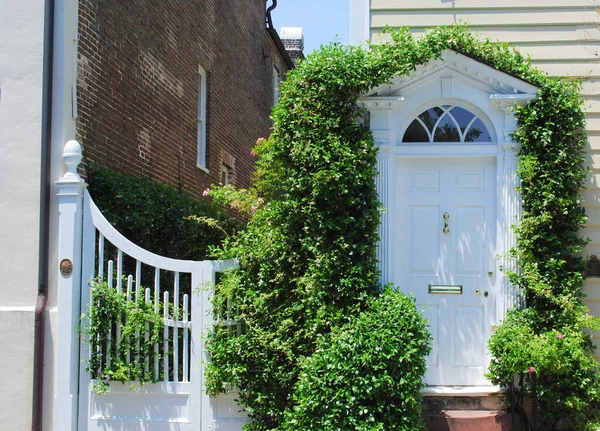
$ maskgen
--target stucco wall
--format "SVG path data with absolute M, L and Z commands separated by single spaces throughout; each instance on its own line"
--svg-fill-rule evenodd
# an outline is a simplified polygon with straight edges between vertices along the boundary
M 591 170 L 583 200 L 589 220 L 581 234 L 592 239 L 583 255 L 600 254 L 600 30 L 600 15 L 596 9 L 600 2 L 593 0 L 506 0 L 499 2 L 488 0 L 464 0 L 456 1 L 434 0 L 422 0 L 408 7 L 405 2 L 396 0 L 352 0 L 352 15 L 359 17 L 370 16 L 366 22 L 357 18 L 351 23 L 351 39 L 355 44 L 367 39 L 380 40 L 384 25 L 397 26 L 409 25 L 415 34 L 425 33 L 427 27 L 444 24 L 451 24 L 463 19 L 474 31 L 481 31 L 484 35 L 513 45 L 523 53 L 531 56 L 534 65 L 554 76 L 570 76 L 583 78 L 582 97 L 585 101 L 589 142 L 586 147 L 587 163 Z M 584 302 L 595 314 L 600 316 L 600 278 L 587 278 Z M 600 345 L 600 333 L 593 338 Z
M 39 0 L 0 0 L 0 88 L 0 184 L 2 191 L 0 202 L 0 313 L 0 345 L 2 349 L 0 360 L 0 428 L 8 430 L 25 430 L 31 427 L 31 404 L 34 308 L 37 290 L 39 194 L 40 144 L 42 80 L 43 20 L 43 2 Z

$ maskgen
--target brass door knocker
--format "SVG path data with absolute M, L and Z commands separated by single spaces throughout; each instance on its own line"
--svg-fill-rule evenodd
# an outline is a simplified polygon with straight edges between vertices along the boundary
M 449 232 L 449 226 L 448 222 L 449 218 L 450 217 L 448 212 L 445 212 L 443 216 L 444 222 L 443 234 L 448 234 Z

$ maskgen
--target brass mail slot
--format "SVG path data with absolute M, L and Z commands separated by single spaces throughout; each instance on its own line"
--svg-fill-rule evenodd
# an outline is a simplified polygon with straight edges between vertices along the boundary
M 428 289 L 428 294 L 463 294 L 463 285 L 437 285 L 429 284 Z

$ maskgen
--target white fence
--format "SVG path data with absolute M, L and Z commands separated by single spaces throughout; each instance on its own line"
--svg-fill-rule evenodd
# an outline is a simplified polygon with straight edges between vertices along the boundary
M 76 170 L 81 157 L 81 149 L 75 141 L 70 141 L 65 148 L 64 160 L 69 170 L 59 182 L 60 236 L 59 253 L 66 270 L 59 281 L 71 294 L 59 294 L 59 313 L 55 407 L 55 431 L 70 430 L 92 431 L 103 430 L 191 431 L 204 430 L 238 431 L 247 420 L 234 401 L 234 395 L 212 398 L 206 394 L 203 375 L 207 358 L 204 346 L 204 336 L 213 323 L 209 297 L 218 272 L 230 267 L 232 262 L 174 260 L 154 254 L 137 246 L 124 237 L 107 221 L 93 202 Z M 164 325 L 163 338 L 152 347 L 162 358 L 140 357 L 139 352 L 118 358 L 118 345 L 121 327 L 117 321 L 113 323 L 108 343 L 97 344 L 86 339 L 85 331 L 79 336 L 78 320 L 80 312 L 89 312 L 92 280 L 104 280 L 111 289 L 125 293 L 128 300 L 133 301 L 143 297 L 145 302 L 154 304 L 155 311 L 163 314 Z M 110 383 L 108 393 L 98 394 L 93 390 L 95 383 L 88 368 L 91 348 L 106 361 L 143 362 L 147 373 L 153 374 L 158 383 L 139 384 Z M 148 340 L 148 334 L 135 333 L 136 341 Z M 72 263 L 72 272 L 67 271 L 69 259 Z

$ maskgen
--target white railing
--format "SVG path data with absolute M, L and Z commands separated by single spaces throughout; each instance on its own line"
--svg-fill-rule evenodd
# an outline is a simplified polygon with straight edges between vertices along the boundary
M 120 234 L 105 218 L 93 202 L 86 190 L 84 194 L 84 259 L 91 260 L 85 252 L 95 250 L 95 258 L 84 271 L 84 276 L 91 280 L 106 281 L 108 287 L 126 295 L 127 301 L 137 301 L 143 297 L 146 303 L 153 303 L 155 312 L 163 315 L 164 331 L 162 342 L 154 344 L 154 351 L 162 355 L 162 365 L 155 355 L 153 364 L 149 364 L 149 358 L 143 358 L 146 369 L 152 365 L 155 381 L 162 375 L 164 382 L 189 382 L 193 366 L 190 362 L 192 343 L 201 344 L 200 331 L 192 331 L 193 328 L 202 328 L 202 321 L 211 316 L 198 316 L 203 310 L 207 310 L 210 305 L 207 301 L 208 286 L 214 281 L 214 273 L 231 265 L 231 262 L 197 261 L 177 260 L 163 257 L 147 251 L 134 244 Z M 107 363 L 111 361 L 110 346 L 99 346 Z M 147 280 L 152 280 L 152 287 L 143 287 L 142 272 L 144 266 Z M 115 323 L 115 343 L 121 338 L 119 323 Z M 125 363 L 139 362 L 141 358 L 128 355 L 125 359 Z M 182 292 L 182 278 L 187 276 L 186 293 Z M 139 344 L 141 335 L 149 339 L 147 334 L 135 334 Z M 123 274 L 128 265 L 134 274 Z M 81 301 L 89 303 L 89 297 L 85 293 Z M 109 335 L 109 344 L 114 342 Z M 113 254 L 114 259 L 109 258 Z
M 204 383 L 204 367 L 208 360 L 204 346 L 205 336 L 213 324 L 210 297 L 217 273 L 232 266 L 233 262 L 175 260 L 154 254 L 134 244 L 117 231 L 104 217 L 91 198 L 76 169 L 81 160 L 81 146 L 75 141 L 69 141 L 65 146 L 63 158 L 68 170 L 57 182 L 59 206 L 59 238 L 58 251 L 61 270 L 58 281 L 54 410 L 52 428 L 56 431 L 92 431 L 152 429 L 156 431 L 239 430 L 247 420 L 231 396 L 211 398 L 207 395 Z M 162 355 L 161 361 L 155 356 L 152 361 L 140 354 L 139 342 L 148 340 L 149 322 L 144 333 L 135 333 L 138 348 L 124 358 L 111 356 L 116 349 L 105 344 L 93 346 L 103 355 L 106 362 L 117 359 L 131 363 L 143 361 L 146 372 L 152 371 L 158 383 L 138 385 L 132 391 L 129 384 L 111 384 L 107 394 L 98 395 L 92 390 L 95 383 L 87 366 L 90 357 L 90 344 L 80 326 L 81 312 L 89 312 L 92 286 L 99 281 L 105 281 L 110 288 L 124 293 L 128 301 L 140 300 L 154 304 L 154 311 L 163 315 L 164 329 L 163 338 L 153 346 L 154 352 Z M 121 338 L 120 325 L 114 321 L 114 343 Z
M 231 266 L 233 262 L 198 261 L 178 260 L 157 255 L 139 247 L 120 234 L 101 213 L 85 189 L 83 203 L 83 282 L 105 281 L 110 289 L 125 293 L 127 301 L 136 301 L 143 297 L 145 302 L 154 304 L 154 311 L 163 315 L 164 331 L 162 339 L 154 345 L 154 351 L 162 356 L 160 362 L 156 354 L 151 364 L 148 357 L 140 358 L 138 353 L 133 356 L 128 353 L 125 358 L 111 358 L 111 353 L 119 350 L 110 346 L 121 338 L 119 323 L 115 322 L 111 325 L 115 330 L 114 341 L 110 335 L 107 344 L 95 346 L 97 354 L 102 354 L 106 364 L 116 359 L 129 363 L 144 361 L 145 370 L 153 369 L 155 381 L 162 377 L 162 383 L 138 386 L 137 392 L 123 392 L 121 383 L 112 384 L 109 394 L 98 395 L 91 391 L 95 383 L 90 373 L 83 368 L 91 353 L 89 340 L 83 340 L 81 349 L 83 362 L 82 375 L 88 377 L 82 380 L 80 409 L 87 408 L 89 412 L 81 429 L 92 430 L 106 429 L 106 424 L 110 423 L 117 427 L 138 422 L 157 422 L 175 425 L 177 430 L 210 429 L 214 414 L 210 408 L 210 401 L 203 388 L 204 365 L 208 359 L 205 354 L 202 333 L 210 329 L 213 322 L 210 312 L 209 296 L 217 272 Z M 90 301 L 91 289 L 82 289 L 82 308 L 86 309 Z M 152 395 L 153 402 L 160 404 L 147 412 L 148 396 Z M 148 335 L 136 333 L 135 338 L 139 346 L 142 336 L 147 339 Z M 151 287 L 144 287 L 144 278 L 151 281 Z M 183 292 L 182 283 L 187 291 Z

